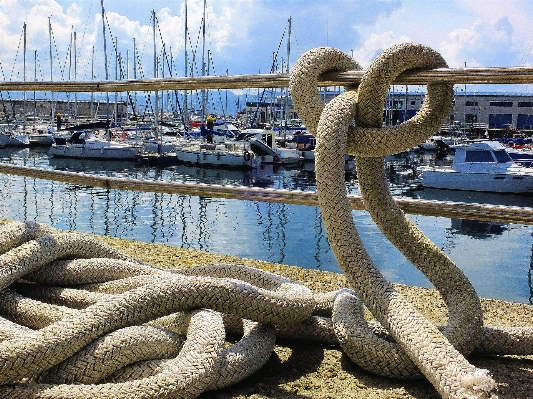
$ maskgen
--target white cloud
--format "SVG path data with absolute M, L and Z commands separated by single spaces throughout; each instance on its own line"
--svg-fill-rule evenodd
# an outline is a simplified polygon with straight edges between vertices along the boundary
M 392 45 L 412 41 L 408 36 L 396 36 L 394 32 L 389 31 L 378 34 L 373 34 L 368 38 L 364 42 L 361 46 L 353 51 L 353 58 L 364 68 L 368 66 L 383 50 Z
M 440 47 L 441 53 L 448 63 L 450 67 L 463 67 L 466 61 L 467 67 L 472 67 L 511 66 L 518 65 L 520 51 L 514 38 L 514 29 L 509 20 L 505 15 L 489 23 L 485 21 L 476 21 L 470 27 L 457 29 L 449 33 L 448 39 L 441 42 Z

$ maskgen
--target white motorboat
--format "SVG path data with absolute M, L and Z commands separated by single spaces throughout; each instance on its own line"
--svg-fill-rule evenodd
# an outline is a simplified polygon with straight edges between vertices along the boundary
M 48 153 L 50 156 L 70 158 L 86 159 L 133 160 L 137 160 L 143 149 L 142 145 L 131 144 L 129 143 L 106 140 L 92 136 L 87 132 L 75 132 L 69 140 L 58 137 L 54 138 L 56 142 L 51 146 Z
M 273 130 L 253 129 L 245 129 L 240 133 L 250 135 L 249 144 L 250 142 L 250 148 L 261 160 L 261 164 L 290 165 L 298 165 L 299 163 L 304 161 L 301 151 L 295 148 L 285 148 L 277 145 L 275 133 Z
M 457 146 L 455 152 L 451 166 L 431 166 L 419 167 L 417 171 L 423 175 L 419 182 L 425 187 L 460 190 L 520 194 L 533 193 L 533 168 L 524 167 L 516 164 L 509 155 L 503 145 L 495 141 L 485 141 Z

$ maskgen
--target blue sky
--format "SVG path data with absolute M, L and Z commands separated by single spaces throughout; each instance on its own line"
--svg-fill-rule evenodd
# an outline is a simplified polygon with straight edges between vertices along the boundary
M 533 65 L 533 1 L 527 0 L 403 0 L 206 0 L 206 57 L 210 75 L 268 73 L 272 67 L 273 55 L 279 49 L 277 69 L 287 65 L 288 18 L 292 18 L 290 67 L 304 51 L 319 46 L 336 47 L 353 56 L 364 68 L 384 48 L 400 42 L 416 42 L 425 44 L 440 52 L 451 67 L 506 66 Z M 77 80 L 90 80 L 92 67 L 96 79 L 104 79 L 101 0 L 0 0 L 0 49 L 3 80 L 23 80 L 22 24 L 27 23 L 27 80 L 35 76 L 34 59 L 37 54 L 37 79 L 50 79 L 50 49 L 49 20 L 52 27 L 53 80 L 73 78 L 75 71 Z M 128 77 L 134 78 L 133 41 L 139 57 L 137 63 L 137 77 L 153 77 L 152 9 L 157 15 L 156 55 L 161 58 L 164 42 L 168 60 L 172 53 L 173 75 L 184 75 L 184 0 L 160 0 L 146 1 L 104 0 L 110 79 L 115 77 L 115 53 L 113 49 L 115 42 Z M 201 70 L 201 31 L 204 0 L 187 0 L 188 36 L 187 52 L 192 59 L 192 49 L 196 50 L 196 64 L 187 66 L 198 74 Z M 71 40 L 76 32 L 76 52 Z M 73 67 L 74 54 L 77 61 Z

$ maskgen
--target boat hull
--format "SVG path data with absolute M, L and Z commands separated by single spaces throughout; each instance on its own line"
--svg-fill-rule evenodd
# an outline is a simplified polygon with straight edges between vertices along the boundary
M 90 159 L 99 159 L 106 160 L 104 159 L 123 160 L 136 160 L 140 155 L 141 147 L 118 146 L 98 147 L 94 147 L 82 145 L 57 145 L 55 144 L 50 147 L 48 154 L 52 156 L 69 158 Z
M 190 149 L 178 149 L 176 152 L 176 156 L 179 163 L 189 164 L 193 165 L 209 167 L 218 167 L 232 169 L 252 169 L 258 166 L 258 160 L 252 152 L 236 152 L 200 150 Z
M 503 174 L 481 173 L 468 173 L 456 172 L 452 170 L 448 171 L 436 170 L 424 170 L 421 183 L 424 187 L 446 189 L 473 191 L 522 194 L 533 194 L 533 175 Z

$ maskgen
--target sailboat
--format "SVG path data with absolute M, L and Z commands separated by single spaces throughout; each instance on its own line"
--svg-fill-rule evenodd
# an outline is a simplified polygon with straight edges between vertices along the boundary
M 114 141 L 103 139 L 95 135 L 93 130 L 83 130 L 74 132 L 70 138 L 54 137 L 55 142 L 50 148 L 48 152 L 50 156 L 69 158 L 91 159 L 112 160 L 129 160 L 136 161 L 142 152 L 144 146 L 125 142 Z
M 56 157 L 88 159 L 115 160 L 137 160 L 143 151 L 143 145 L 129 142 L 125 140 L 119 141 L 112 141 L 111 136 L 109 114 L 109 97 L 107 103 L 107 120 L 105 124 L 106 139 L 96 135 L 94 129 L 87 129 L 75 131 L 68 140 L 63 137 L 54 137 L 54 143 L 50 148 L 48 155 Z M 105 60 L 106 80 L 109 78 L 107 58 L 104 2 L 101 0 Z

